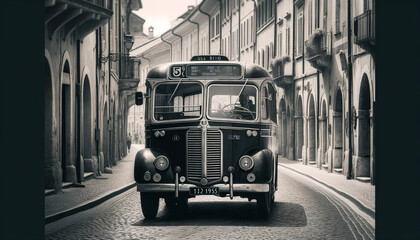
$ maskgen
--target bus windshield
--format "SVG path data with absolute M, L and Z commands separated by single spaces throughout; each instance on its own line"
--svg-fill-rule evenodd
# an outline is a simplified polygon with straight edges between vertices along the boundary
M 159 121 L 181 119 L 189 119 L 200 118 L 202 114 L 202 105 L 203 101 L 202 86 L 197 83 L 165 83 L 157 86 L 155 91 L 154 108 L 154 118 Z
M 238 85 L 214 84 L 209 87 L 209 91 L 208 110 L 208 115 L 210 118 L 229 119 L 256 120 L 257 116 L 257 112 L 256 108 L 257 104 L 257 87 L 250 85 L 243 87 L 243 85 Z

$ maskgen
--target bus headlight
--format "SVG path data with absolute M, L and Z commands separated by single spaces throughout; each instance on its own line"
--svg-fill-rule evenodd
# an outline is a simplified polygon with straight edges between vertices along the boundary
M 249 138 L 252 134 L 252 131 L 251 130 L 248 130 L 247 129 L 246 134 Z
M 239 165 L 242 170 L 247 171 L 251 169 L 254 165 L 254 161 L 250 156 L 246 155 L 245 155 L 241 157 L 239 161 Z
M 159 156 L 155 159 L 154 164 L 156 168 L 157 169 L 161 171 L 163 171 L 167 169 L 169 165 L 169 161 L 168 158 L 162 155 Z

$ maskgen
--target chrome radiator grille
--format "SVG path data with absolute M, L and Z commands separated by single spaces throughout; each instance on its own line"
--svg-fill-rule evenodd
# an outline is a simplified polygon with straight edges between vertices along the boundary
M 222 174 L 221 170 L 222 168 L 222 141 L 221 143 L 222 136 L 221 131 L 217 129 L 207 129 L 206 134 L 203 138 L 201 129 L 187 131 L 187 177 L 189 181 L 196 182 L 200 182 L 200 178 L 206 178 L 209 183 L 216 181 L 220 179 Z

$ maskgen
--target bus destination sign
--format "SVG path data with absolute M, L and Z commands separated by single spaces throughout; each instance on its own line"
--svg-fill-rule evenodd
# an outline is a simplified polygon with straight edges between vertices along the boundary
M 239 65 L 188 65 L 186 73 L 187 77 L 241 77 L 241 66 Z

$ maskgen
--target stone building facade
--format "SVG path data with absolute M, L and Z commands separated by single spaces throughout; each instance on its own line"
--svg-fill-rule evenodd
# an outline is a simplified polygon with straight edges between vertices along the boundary
M 349 179 L 357 179 L 375 184 L 374 129 L 373 123 L 375 96 L 375 0 L 243 0 L 202 0 L 183 20 L 159 37 L 153 39 L 132 51 L 132 56 L 141 60 L 140 77 L 143 83 L 148 69 L 159 64 L 172 61 L 188 61 L 193 55 L 208 54 L 223 54 L 233 61 L 250 62 L 259 64 L 268 70 L 274 79 L 277 87 L 278 122 L 279 126 L 278 141 L 278 152 L 280 156 L 299 161 L 307 165 L 332 173 L 345 175 Z
M 125 43 L 131 38 L 127 25 L 127 16 L 133 10 L 137 10 L 142 7 L 141 0 L 84 0 L 80 1 L 64 0 L 45 0 L 45 134 L 45 188 L 60 191 L 64 182 L 79 183 L 83 181 L 86 172 L 104 172 L 104 168 L 114 166 L 119 159 L 127 154 L 125 143 L 128 107 L 134 103 L 134 96 L 139 80 L 134 74 L 133 68 L 139 65 L 138 60 L 129 59 Z

